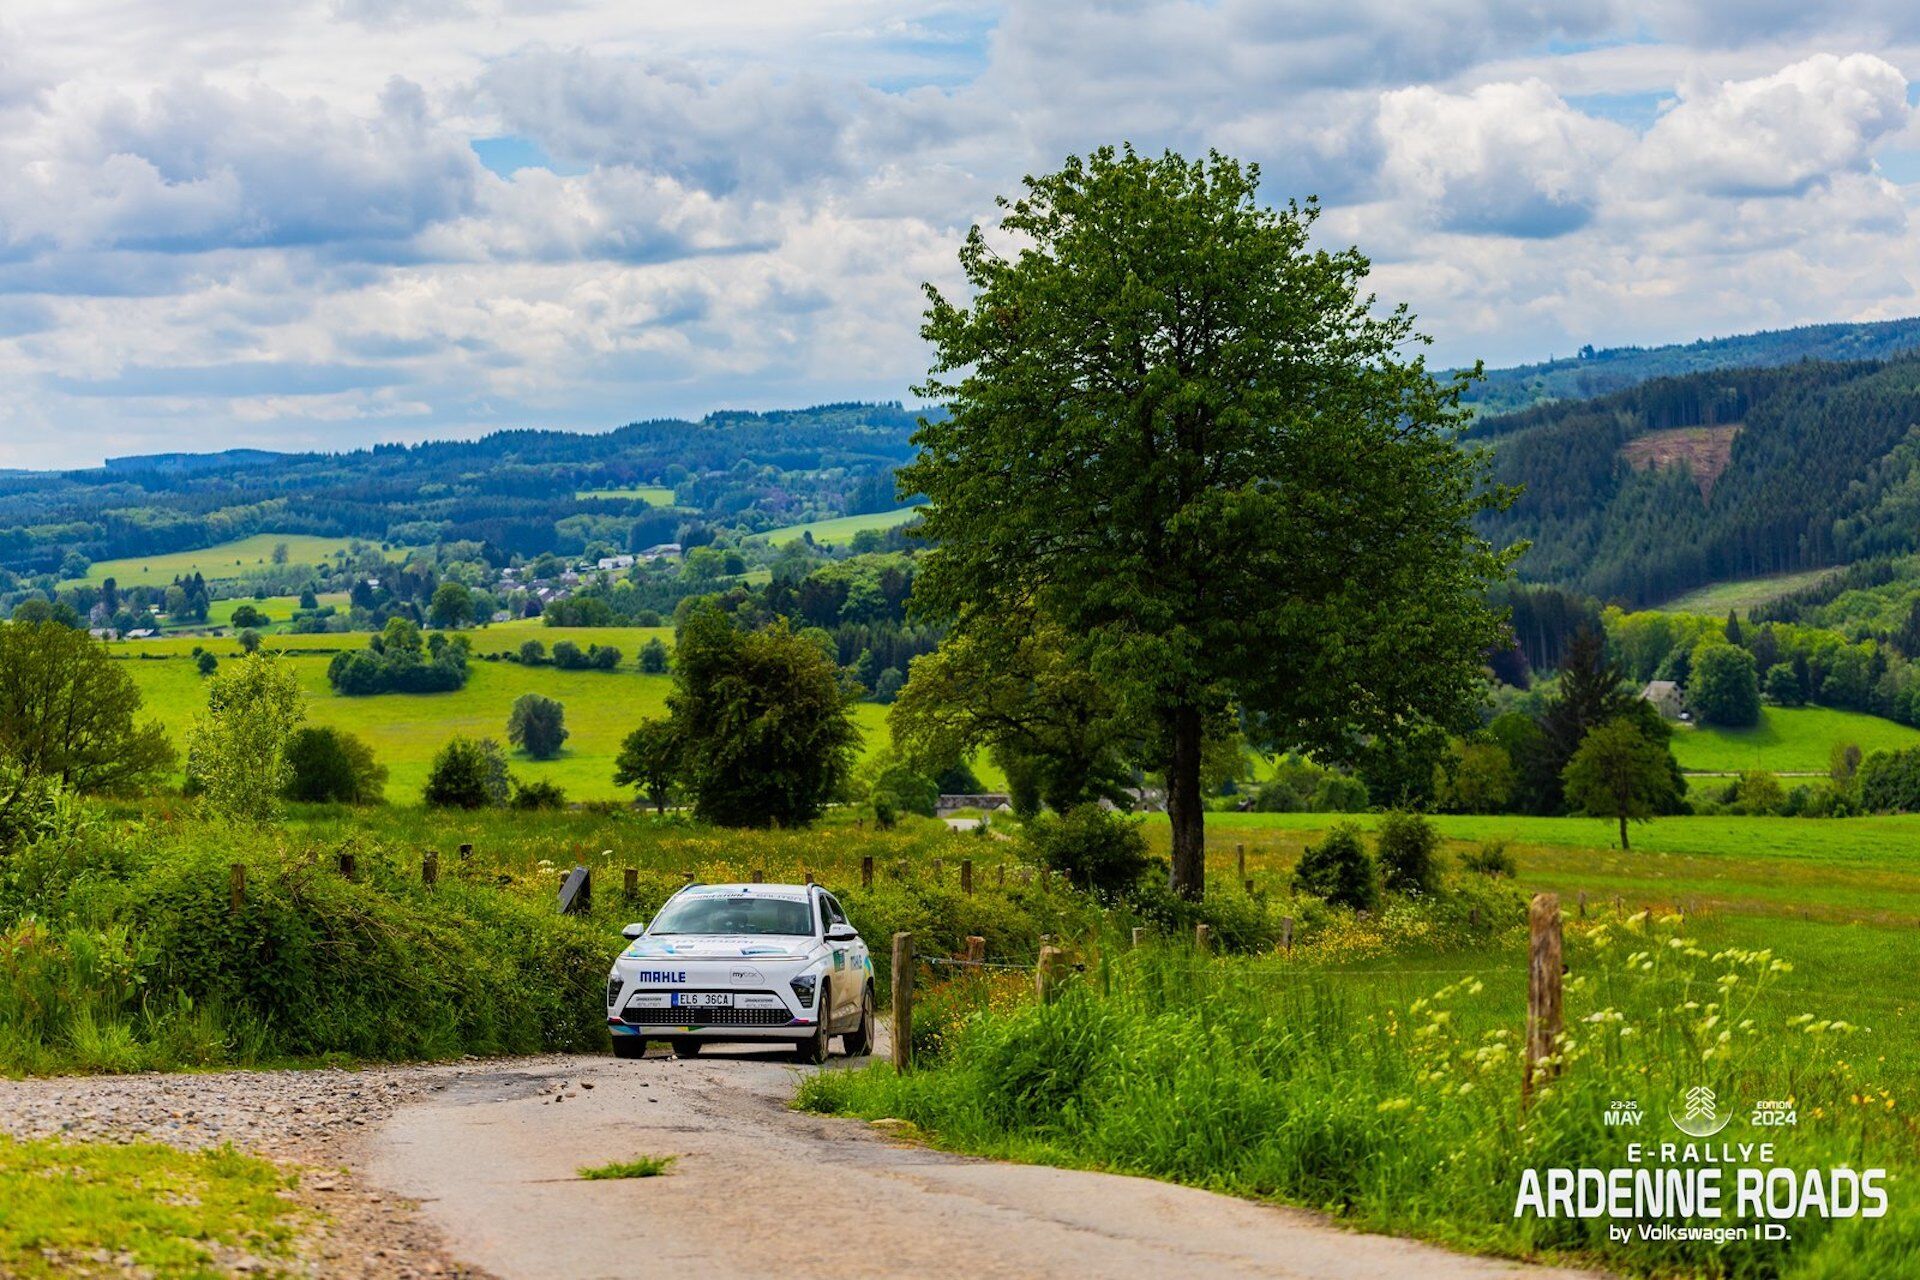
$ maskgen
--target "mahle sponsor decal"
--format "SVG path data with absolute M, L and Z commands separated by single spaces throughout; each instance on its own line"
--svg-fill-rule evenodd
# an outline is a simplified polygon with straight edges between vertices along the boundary
M 633 976 L 633 981 L 639 982 L 656 983 L 683 984 L 687 981 L 686 971 L 677 970 L 637 970 Z
M 1721 1244 L 1790 1239 L 1792 1222 L 1805 1218 L 1882 1218 L 1888 1211 L 1885 1168 L 1797 1167 L 1783 1161 L 1774 1140 L 1710 1141 L 1745 1111 L 1748 1128 L 1774 1131 L 1797 1126 L 1798 1110 L 1792 1101 L 1763 1100 L 1736 1111 L 1707 1086 L 1697 1084 L 1672 1100 L 1666 1111 L 1671 1124 L 1688 1139 L 1626 1142 L 1620 1164 L 1609 1167 L 1525 1169 L 1520 1176 L 1513 1217 L 1609 1219 L 1609 1238 L 1618 1242 L 1698 1240 Z M 1601 1113 L 1607 1127 L 1638 1128 L 1648 1114 L 1637 1099 L 1614 1099 Z

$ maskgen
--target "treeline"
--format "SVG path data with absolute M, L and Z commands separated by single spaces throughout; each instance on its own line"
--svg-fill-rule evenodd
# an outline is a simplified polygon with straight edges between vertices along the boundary
M 1912 551 L 1920 534 L 1920 438 L 1920 359 L 1885 363 L 1807 363 L 1784 368 L 1732 370 L 1656 381 L 1593 402 L 1549 405 L 1477 424 L 1471 436 L 1493 442 L 1496 480 L 1522 489 L 1510 509 L 1484 516 L 1483 527 L 1496 540 L 1531 542 L 1519 570 L 1529 580 L 1555 583 L 1630 605 L 1658 602 L 1705 583 L 1839 564 L 1864 555 Z M 1623 444 L 1651 430 L 1741 423 L 1709 502 L 1693 477 L 1679 466 L 1636 471 L 1619 456 Z
M 917 415 L 896 404 L 848 404 L 772 413 L 721 413 L 696 423 L 671 419 L 637 423 L 603 434 L 511 430 L 473 441 L 381 446 L 349 453 L 220 457 L 190 468 L 168 458 L 122 459 L 109 469 L 0 476 L 0 566 L 16 574 L 76 576 L 93 560 L 200 547 L 269 530 L 415 544 L 461 540 L 485 544 L 496 558 L 553 551 L 576 555 L 595 541 L 634 550 L 669 541 L 700 516 L 752 531 L 895 505 L 891 472 L 908 458 Z M 635 500 L 578 498 L 576 492 L 657 484 L 676 490 L 676 505 L 662 510 Z

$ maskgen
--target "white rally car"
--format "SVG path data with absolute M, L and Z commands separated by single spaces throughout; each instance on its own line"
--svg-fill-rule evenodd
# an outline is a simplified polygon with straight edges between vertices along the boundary
M 834 897 L 816 885 L 690 885 L 671 896 L 648 926 L 630 924 L 623 932 L 633 942 L 616 960 L 607 985 L 607 1020 L 616 1057 L 643 1057 L 649 1040 L 666 1042 L 678 1056 L 694 1056 L 706 1042 L 787 1041 L 803 1061 L 824 1062 L 832 1036 L 839 1035 L 849 1056 L 867 1055 L 874 1041 L 874 974 L 868 949 Z

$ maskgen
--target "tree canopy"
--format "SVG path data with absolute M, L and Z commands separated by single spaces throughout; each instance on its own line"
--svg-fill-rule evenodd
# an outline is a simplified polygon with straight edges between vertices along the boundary
M 83 792 L 121 792 L 135 789 L 173 768 L 177 757 L 163 726 L 154 721 L 135 723 L 143 702 L 130 676 L 108 656 L 105 646 L 85 633 L 54 622 L 15 622 L 0 626 L 0 752 L 27 778 L 50 777 Z
M 1009 630 L 1039 613 L 1071 636 L 1072 658 L 1110 691 L 1168 780 L 1175 889 L 1198 896 L 1204 880 L 1201 774 L 1209 726 L 1232 726 L 1236 710 L 1261 743 L 1347 759 L 1370 737 L 1399 735 L 1413 722 L 1462 720 L 1472 704 L 1481 658 L 1501 636 L 1484 596 L 1511 560 L 1473 533 L 1472 518 L 1501 500 L 1485 485 L 1482 459 L 1456 445 L 1463 378 L 1440 383 L 1402 349 L 1420 340 L 1405 309 L 1379 313 L 1363 290 L 1369 262 L 1358 252 L 1311 249 L 1314 203 L 1274 209 L 1257 202 L 1258 171 L 1216 154 L 1197 162 L 1102 148 L 1002 201 L 998 236 L 974 227 L 959 254 L 972 298 L 952 301 L 930 285 L 923 334 L 936 348 L 931 374 L 918 393 L 948 409 L 917 431 L 918 457 L 898 474 L 901 491 L 930 497 L 922 522 L 932 543 L 914 588 L 918 608 L 951 620 L 955 635 Z

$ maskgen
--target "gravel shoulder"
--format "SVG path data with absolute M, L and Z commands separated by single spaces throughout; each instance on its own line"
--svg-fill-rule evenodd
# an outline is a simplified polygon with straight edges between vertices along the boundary
M 420 1067 L 0 1080 L 0 1133 L 88 1140 L 149 1139 L 188 1149 L 230 1143 L 303 1170 L 296 1198 L 324 1217 L 300 1259 L 309 1276 L 579 1280 L 663 1272 L 686 1277 L 1036 1275 L 1276 1277 L 1286 1280 L 1488 1280 L 1567 1280 L 1579 1273 L 1466 1257 L 1414 1242 L 1348 1232 L 1315 1215 L 1137 1178 L 989 1162 L 932 1151 L 856 1120 L 808 1115 L 788 1108 L 799 1069 L 768 1052 L 720 1052 L 696 1060 L 547 1057 Z M 581 1181 L 577 1169 L 641 1155 L 677 1157 L 669 1176 L 619 1181 Z

